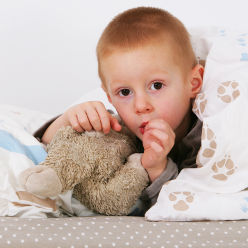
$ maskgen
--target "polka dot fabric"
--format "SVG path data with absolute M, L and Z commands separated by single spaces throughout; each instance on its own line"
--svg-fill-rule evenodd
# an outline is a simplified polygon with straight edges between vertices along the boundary
M 225 248 L 230 247 L 248 247 L 248 239 L 247 235 L 248 225 L 248 221 L 190 222 L 149 222 L 141 217 L 112 217 L 98 216 L 96 217 L 83 217 L 61 218 L 37 219 L 27 219 L 8 217 L 4 217 L 0 218 L 0 248 L 12 247 L 19 248 L 23 247 L 48 248 L 89 248 L 93 247 L 106 248 L 116 247 L 120 248 L 125 247 L 135 248 L 144 247 L 168 248 L 205 247 L 221 247 Z

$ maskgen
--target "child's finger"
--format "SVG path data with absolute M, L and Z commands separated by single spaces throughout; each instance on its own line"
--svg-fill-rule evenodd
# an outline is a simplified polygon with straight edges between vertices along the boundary
M 148 136 L 148 142 L 150 146 L 153 142 L 157 143 L 160 147 L 162 147 L 165 152 L 169 152 L 173 146 L 174 144 L 174 136 L 157 129 L 152 129 L 148 131 L 147 131 L 146 135 Z
M 77 117 L 78 121 L 82 129 L 84 129 L 86 131 L 91 131 L 92 129 L 92 127 L 85 112 L 84 111 L 79 113 L 78 112 Z
M 156 129 L 151 129 L 146 132 L 143 138 L 143 142 L 144 148 L 151 146 L 151 143 L 154 142 L 158 143 L 160 146 L 164 147 L 165 140 L 169 139 L 167 134 Z
M 101 123 L 100 118 L 95 108 L 91 108 L 86 110 L 86 114 L 88 118 L 89 122 L 95 131 L 100 131 L 102 130 L 102 126 Z
M 155 142 L 151 142 L 151 148 L 157 153 L 159 153 L 163 152 L 163 147 L 157 143 Z
M 145 131 L 151 129 L 156 129 L 165 130 L 169 131 L 171 128 L 169 124 L 161 119 L 156 119 L 154 120 L 153 120 L 149 122 L 148 123 L 145 128 Z
M 84 132 L 84 130 L 79 123 L 79 122 L 76 115 L 74 115 L 70 117 L 70 121 L 69 119 L 71 125 L 74 130 L 81 133 L 82 132 Z
M 145 132 L 149 131 L 153 129 L 156 130 L 160 130 L 165 133 L 167 133 L 169 137 L 171 137 L 174 141 L 175 137 L 175 133 L 171 127 L 168 123 L 161 119 L 157 119 L 152 121 L 151 121 L 147 124 L 145 128 Z
M 161 131 L 160 133 L 157 133 L 157 131 L 154 132 L 158 134 L 158 135 L 155 136 L 158 138 L 159 138 L 161 133 L 161 139 L 166 139 L 166 137 L 162 135 L 162 133 L 167 134 L 167 135 L 170 139 L 174 141 L 175 137 L 175 134 L 173 130 L 168 123 L 162 120 L 158 119 L 150 122 L 149 122 L 145 128 L 145 132 L 149 132 L 149 134 L 152 130 L 156 130 Z
M 148 132 L 151 134 L 160 141 L 161 141 L 162 144 L 167 142 L 169 137 L 168 138 L 168 134 L 164 132 L 157 129 L 153 129 Z
M 170 151 L 174 145 L 175 141 L 175 136 L 174 132 L 170 133 L 171 132 L 167 133 L 163 133 L 163 134 L 159 132 L 159 129 L 157 133 L 157 131 L 155 131 L 156 138 L 161 137 L 162 146 L 164 147 L 166 152 L 170 152 Z
M 113 130 L 118 131 L 120 131 L 122 127 L 116 118 L 114 117 L 110 114 L 109 113 L 110 117 L 110 124 Z
M 108 133 L 109 132 L 111 127 L 110 120 L 109 112 L 108 112 L 103 104 L 99 104 L 96 106 L 96 110 L 99 116 L 101 124 L 102 130 L 104 133 Z

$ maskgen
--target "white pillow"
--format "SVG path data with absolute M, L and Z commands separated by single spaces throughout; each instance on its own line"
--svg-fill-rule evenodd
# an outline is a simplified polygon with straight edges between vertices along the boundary
M 4 104 L 0 104 L 0 115 L 8 116 L 13 120 L 12 123 L 16 125 L 17 129 L 22 128 L 31 134 L 35 131 L 43 124 L 53 117 L 52 116 L 52 115 L 38 111 L 29 109 L 26 108 L 13 105 Z M 3 125 L 3 121 L 0 121 L 0 124 Z M 7 127 L 10 124 L 6 122 Z
M 156 221 L 163 220 L 184 221 L 209 219 L 216 220 L 248 219 L 248 192 L 245 190 L 248 186 L 248 165 L 247 167 L 248 146 L 248 32 L 243 32 L 238 34 L 225 29 L 216 29 L 215 36 L 212 31 L 209 37 L 207 31 L 202 30 L 201 35 L 196 37 L 194 45 L 196 52 L 200 50 L 199 57 L 203 58 L 207 53 L 205 70 L 202 90 L 195 100 L 195 104 L 193 109 L 197 115 L 203 122 L 203 128 L 201 142 L 201 148 L 198 154 L 197 159 L 198 168 L 184 169 L 180 172 L 177 178 L 167 183 L 163 186 L 158 198 L 157 202 L 146 214 L 147 219 Z

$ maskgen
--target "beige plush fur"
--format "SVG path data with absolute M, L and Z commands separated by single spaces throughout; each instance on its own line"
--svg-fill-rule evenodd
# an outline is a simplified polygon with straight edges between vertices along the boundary
M 82 133 L 75 132 L 70 126 L 59 130 L 48 147 L 48 155 L 45 161 L 35 167 L 25 170 L 20 176 L 21 183 L 27 191 L 42 197 L 50 197 L 55 196 L 65 191 L 73 189 L 73 196 L 90 209 L 102 214 L 109 215 L 127 215 L 135 203 L 148 183 L 148 176 L 140 162 L 140 154 L 137 149 L 136 139 L 124 126 L 121 132 L 112 131 L 106 135 L 95 131 Z

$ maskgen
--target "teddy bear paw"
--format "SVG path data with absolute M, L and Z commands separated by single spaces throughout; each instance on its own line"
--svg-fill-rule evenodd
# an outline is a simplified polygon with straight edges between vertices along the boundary
M 141 162 L 142 153 L 135 153 L 131 155 L 128 158 L 128 162 L 129 166 L 134 168 L 139 171 L 143 174 L 143 173 L 147 174 L 146 171 L 142 165 Z
M 52 197 L 58 195 L 62 190 L 62 185 L 59 178 L 54 170 L 46 166 L 44 166 L 40 165 L 32 168 L 30 168 L 22 172 L 19 177 L 20 184 L 24 187 L 25 190 L 33 194 L 43 197 Z

